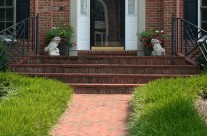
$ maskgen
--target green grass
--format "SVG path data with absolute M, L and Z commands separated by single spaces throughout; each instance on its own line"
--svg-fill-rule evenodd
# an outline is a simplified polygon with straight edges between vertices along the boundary
M 148 84 L 148 85 L 138 88 L 136 88 L 133 94 L 133 97 L 131 101 L 131 105 L 132 111 L 130 116 L 129 131 L 128 135 L 131 136 L 207 136 L 207 126 L 204 121 L 199 115 L 195 107 L 195 101 L 199 94 L 207 91 L 207 75 L 205 74 L 200 76 L 188 78 L 164 79 L 157 80 Z
M 7 96 L 0 97 L 0 136 L 44 136 L 49 135 L 49 132 L 53 125 L 57 122 L 59 118 L 66 108 L 68 103 L 71 99 L 72 93 L 72 89 L 66 85 L 58 81 L 51 80 L 47 80 L 43 78 L 31 78 L 11 73 L 0 73 L 0 83 L 2 83 L 0 89 L 5 88 L 5 87 L 10 88 L 10 92 L 5 95 Z

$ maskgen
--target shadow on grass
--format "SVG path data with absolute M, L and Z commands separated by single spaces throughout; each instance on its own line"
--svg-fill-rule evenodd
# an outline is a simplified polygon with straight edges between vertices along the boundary
M 198 114 L 197 111 L 192 103 L 192 100 L 188 99 L 184 99 L 180 97 L 176 98 L 178 99 L 174 99 L 171 101 L 166 102 L 168 103 L 163 103 L 163 106 L 158 107 L 158 106 L 152 110 L 149 110 L 149 112 L 136 119 L 136 116 L 133 123 L 132 125 L 131 123 L 130 133 L 129 131 L 129 136 L 203 136 L 207 134 L 207 128 L 204 123 L 204 122 Z

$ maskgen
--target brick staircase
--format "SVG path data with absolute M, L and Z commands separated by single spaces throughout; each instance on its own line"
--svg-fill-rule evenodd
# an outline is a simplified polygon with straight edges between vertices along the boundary
M 167 78 L 180 76 L 185 77 L 196 75 L 200 72 L 199 67 L 195 65 L 188 64 L 183 57 L 173 57 L 169 56 L 155 57 L 150 56 L 148 57 L 143 57 L 133 56 L 133 53 L 128 53 L 120 55 L 117 53 L 108 55 L 107 53 L 102 54 L 98 55 L 91 55 L 83 53 L 77 57 L 72 57 L 60 56 L 56 57 L 48 56 L 35 56 L 25 57 L 21 63 L 15 64 L 10 65 L 10 71 L 21 73 L 25 75 L 31 76 L 46 77 L 55 79 L 60 80 L 74 87 L 75 93 L 90 93 L 113 94 L 123 94 L 131 93 L 131 89 L 134 87 L 143 85 L 151 81 L 162 77 Z

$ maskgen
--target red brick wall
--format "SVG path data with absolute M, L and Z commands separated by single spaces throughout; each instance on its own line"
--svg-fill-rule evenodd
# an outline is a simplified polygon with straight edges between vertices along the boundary
M 164 18 L 164 30 L 167 34 L 168 35 L 166 40 L 165 41 L 165 45 L 166 53 L 169 54 L 171 53 L 171 31 L 172 27 L 171 23 L 172 15 L 174 15 L 175 17 L 176 13 L 176 1 L 174 0 L 163 0 L 163 6 L 165 7 L 164 10 L 163 14 Z
M 167 32 L 167 39 L 166 39 L 164 44 L 167 54 L 171 54 L 171 27 L 172 29 L 171 23 L 171 19 L 172 15 L 176 16 L 176 0 L 146 0 L 146 29 L 155 28 L 157 29 L 161 29 L 165 31 L 166 34 Z M 180 17 L 183 17 L 183 0 L 180 0 L 180 8 L 179 6 L 180 12 L 179 11 Z
M 39 10 L 40 22 L 40 37 L 41 45 L 39 46 L 45 46 L 44 44 L 45 32 L 47 29 L 51 29 L 51 28 L 56 26 L 58 21 L 61 23 L 68 24 L 69 24 L 69 6 L 70 0 L 39 0 L 38 5 L 39 7 L 38 12 Z M 33 16 L 34 16 L 35 12 L 35 0 L 31 0 L 30 3 L 30 15 Z M 60 7 L 63 7 L 63 10 L 60 9 Z
M 164 0 L 146 0 L 146 29 L 149 29 L 153 27 L 154 28 L 163 29 L 163 3 L 162 1 Z
M 68 24 L 69 22 L 69 14 L 70 16 L 69 10 L 70 12 L 69 7 L 69 0 L 53 0 L 52 5 L 52 14 L 53 12 L 52 16 L 53 20 L 52 25 L 55 26 L 59 20 L 59 22 L 62 22 L 65 24 Z M 59 9 L 61 8 L 65 8 L 63 10 Z
M 35 3 L 34 0 L 30 0 L 30 16 L 34 16 L 34 12 L 35 8 L 34 10 L 35 5 L 34 7 Z
M 180 8 L 179 6 L 180 12 L 179 13 L 181 18 L 183 18 L 183 9 L 184 11 L 183 6 L 184 5 L 183 2 L 185 0 L 180 0 Z

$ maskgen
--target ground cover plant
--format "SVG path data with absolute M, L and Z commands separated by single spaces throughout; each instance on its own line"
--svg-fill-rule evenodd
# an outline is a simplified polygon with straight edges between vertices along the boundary
M 131 136 L 207 136 L 207 126 L 203 117 L 199 115 L 199 113 L 195 105 L 196 100 L 203 94 L 207 91 L 207 76 L 205 73 L 204 75 L 188 78 L 164 79 L 157 80 L 152 82 L 147 85 L 140 88 L 136 88 L 133 94 L 133 97 L 130 104 L 131 104 L 132 111 L 130 116 L 129 131 L 128 135 Z
M 0 73 L 0 88 L 1 92 L 0 103 L 0 136 L 44 136 L 49 135 L 49 132 L 53 125 L 57 122 L 59 118 L 66 108 L 69 101 L 70 101 L 72 94 L 72 89 L 66 85 L 58 81 L 52 80 L 47 80 L 43 78 L 31 78 L 11 73 L 5 72 L 7 73 Z

